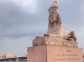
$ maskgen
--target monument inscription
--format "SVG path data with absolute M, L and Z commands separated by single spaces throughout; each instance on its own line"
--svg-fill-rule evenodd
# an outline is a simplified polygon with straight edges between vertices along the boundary
M 77 48 L 67 48 L 67 47 L 55 47 L 55 46 L 49 46 L 47 48 L 48 49 L 47 55 L 48 55 L 48 62 L 51 62 L 52 61 L 52 62 L 82 62 L 83 59 L 82 59 L 82 53 L 84 53 L 82 52 L 82 49 L 77 49 Z M 52 51 L 54 51 L 52 52 Z M 81 59 L 82 59 L 82 60 Z

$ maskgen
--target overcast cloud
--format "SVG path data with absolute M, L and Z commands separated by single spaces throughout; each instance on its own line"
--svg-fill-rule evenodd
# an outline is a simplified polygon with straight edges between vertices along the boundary
M 8 53 L 12 53 L 16 55 L 21 55 L 26 54 L 27 47 L 31 46 L 32 41 L 34 37 L 38 35 L 42 35 L 42 34 L 47 32 L 48 20 L 48 9 L 52 3 L 54 1 L 52 0 L 45 0 L 47 1 L 41 0 L 0 0 L 0 55 L 2 55 Z M 61 19 L 65 28 L 68 30 L 73 31 L 71 30 L 75 31 L 76 35 L 77 35 L 78 41 L 77 41 L 80 48 L 84 48 L 84 47 L 83 43 L 84 44 L 83 40 L 84 42 L 83 36 L 84 38 L 84 0 L 58 0 L 59 11 L 60 13 Z

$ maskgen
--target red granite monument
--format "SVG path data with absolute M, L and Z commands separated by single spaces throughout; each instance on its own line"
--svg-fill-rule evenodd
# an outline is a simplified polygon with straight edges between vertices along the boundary
M 69 32 L 64 29 L 62 25 L 62 20 L 61 22 L 60 16 L 58 12 L 58 9 L 57 2 L 58 1 L 54 0 L 53 4 L 51 6 L 48 10 L 49 10 L 49 19 L 48 32 L 42 36 L 38 36 L 33 40 L 32 45 L 33 45 L 32 47 L 28 47 L 28 58 L 27 62 L 83 62 L 83 52 L 81 48 L 78 48 L 77 41 L 77 39 L 75 35 L 74 31 Z

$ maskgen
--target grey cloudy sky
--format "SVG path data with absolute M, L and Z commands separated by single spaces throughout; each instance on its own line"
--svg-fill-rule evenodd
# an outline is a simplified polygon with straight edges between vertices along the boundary
M 48 18 L 48 9 L 52 3 L 54 1 L 52 0 L 0 0 L 0 55 L 6 54 L 7 53 L 11 53 L 19 56 L 20 55 L 26 54 L 27 47 L 30 47 L 32 43 L 33 38 L 38 35 L 42 35 L 42 34 L 47 32 Z M 76 34 L 78 39 L 78 45 L 80 48 L 84 48 L 84 37 L 83 39 L 84 35 L 84 0 L 57 0 L 58 2 L 59 10 L 62 22 L 63 22 L 63 26 L 68 30 L 73 31 L 71 30 L 75 31 Z

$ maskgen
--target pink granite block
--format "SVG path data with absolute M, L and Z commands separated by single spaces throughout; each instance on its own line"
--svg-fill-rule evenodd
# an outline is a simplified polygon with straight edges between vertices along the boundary
M 46 62 L 47 58 L 46 60 L 47 56 L 47 52 L 46 54 L 47 50 L 46 48 L 48 47 L 44 46 L 34 46 L 36 47 L 32 47 L 28 48 L 28 58 L 27 62 Z
M 83 52 L 81 48 L 65 47 L 57 46 L 36 46 L 28 48 L 28 61 L 26 62 L 83 62 Z
M 51 46 L 47 46 L 47 62 L 83 62 L 83 52 L 81 48 L 77 48 L 65 47 Z

